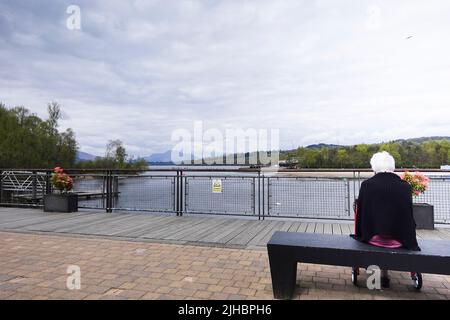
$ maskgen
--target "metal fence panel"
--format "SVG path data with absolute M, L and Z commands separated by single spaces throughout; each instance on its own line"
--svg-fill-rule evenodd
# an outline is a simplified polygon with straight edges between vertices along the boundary
M 414 198 L 414 202 L 419 203 L 426 203 L 434 205 L 434 214 L 436 222 L 446 223 L 450 223 L 450 177 L 430 177 L 429 187 L 427 191 L 421 195 Z
M 42 206 L 43 200 L 46 191 L 47 181 L 46 183 L 47 178 L 46 174 L 42 172 L 20 171 L 2 171 L 0 177 L 0 203 L 9 205 L 30 206 Z
M 164 176 L 133 175 L 129 176 L 120 176 L 114 177 L 116 187 L 113 186 L 113 190 L 118 190 L 117 196 L 114 197 L 113 202 L 113 209 L 147 211 L 170 212 L 174 212 L 175 196 L 175 192 L 174 188 L 175 178 L 172 176 Z
M 430 179 L 429 186 L 427 191 L 421 195 L 413 198 L 413 203 L 427 203 L 434 206 L 434 210 L 435 222 L 440 223 L 450 223 L 450 176 L 428 176 Z M 365 179 L 352 179 L 351 186 L 351 196 L 350 196 L 352 200 L 357 198 L 359 193 L 360 185 Z
M 199 213 L 220 214 L 243 215 L 256 215 L 255 206 L 255 177 L 240 177 L 218 176 L 207 177 L 199 176 L 184 176 L 185 184 L 185 204 L 184 208 L 186 213 Z M 220 179 L 222 186 L 221 192 L 214 193 L 212 185 L 214 179 Z
M 102 175 L 72 175 L 74 183 L 73 191 L 77 192 L 79 195 L 79 199 L 78 203 L 80 208 L 102 209 L 106 208 L 106 176 Z
M 268 216 L 293 217 L 326 218 L 340 218 L 351 219 L 349 206 L 349 183 L 347 179 L 306 178 L 288 177 L 270 177 L 268 184 L 268 192 L 269 196 L 268 203 Z
M 112 209 L 119 210 L 142 211 L 153 211 L 164 212 L 168 211 L 173 212 L 175 199 L 174 180 L 174 176 L 157 176 L 135 175 L 117 175 L 112 177 Z M 83 208 L 106 208 L 106 190 L 107 176 L 81 175 L 74 177 L 74 189 L 79 195 L 79 206 Z

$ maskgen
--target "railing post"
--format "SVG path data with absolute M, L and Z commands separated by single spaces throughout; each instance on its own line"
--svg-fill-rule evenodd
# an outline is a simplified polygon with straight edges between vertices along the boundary
M 112 172 L 111 170 L 107 170 L 106 181 L 106 212 L 111 214 L 112 210 Z
M 116 197 L 116 190 L 117 192 L 116 185 L 116 179 L 118 174 L 114 174 L 116 173 L 113 170 L 111 173 L 111 204 L 110 208 L 112 213 L 112 209 L 115 207 Z
M 182 216 L 183 214 L 183 194 L 184 190 L 183 185 L 183 171 L 180 171 L 180 212 L 179 216 Z
M 260 177 L 261 179 L 260 171 L 258 171 L 258 198 L 257 196 L 258 202 L 258 220 L 261 220 L 261 192 Z
M 263 173 L 262 178 L 262 220 L 265 220 L 265 178 Z M 268 195 L 268 202 L 267 200 L 268 206 L 268 211 L 269 209 L 269 200 L 270 194 L 269 194 Z M 268 185 L 268 193 L 269 193 L 269 187 Z
M 109 211 L 111 214 L 114 206 L 114 200 L 113 180 L 113 175 L 114 173 L 111 169 L 110 173 L 110 177 L 109 188 L 110 192 L 109 194 L 110 200 Z
M 254 176 L 252 179 L 252 190 L 253 188 L 252 195 L 252 202 L 253 212 L 253 216 L 257 215 L 256 214 L 256 179 Z
M 351 203 L 350 186 L 350 181 L 346 178 L 345 177 L 346 190 L 347 204 L 347 208 L 348 216 L 351 216 Z
M 177 179 L 175 175 L 173 178 L 173 206 L 174 212 L 177 212 L 177 200 L 176 196 L 177 198 L 176 179 Z
M 105 179 L 105 195 L 106 203 L 105 208 L 107 213 L 109 213 L 109 172 L 107 169 Z
M 36 202 L 37 196 L 37 173 L 38 172 L 34 171 L 32 173 L 32 201 L 35 202 Z
M 176 211 L 176 216 L 179 216 L 180 214 L 180 201 L 179 190 L 180 186 L 179 171 L 178 169 L 176 172 L 176 184 L 175 188 L 176 192 L 175 191 L 176 207 L 175 205 Z
M 102 172 L 102 197 L 102 204 L 106 211 L 107 205 L 106 191 L 107 189 L 107 180 L 106 176 L 104 172 Z
M 119 195 L 119 175 L 116 175 L 114 179 L 115 183 L 114 190 L 115 199 L 118 199 Z
M 0 170 L 0 205 L 3 201 L 2 197 L 3 195 L 3 172 L 4 171 Z
M 50 194 L 52 193 L 51 182 L 50 184 L 51 175 L 51 171 L 46 171 L 45 184 L 45 194 Z

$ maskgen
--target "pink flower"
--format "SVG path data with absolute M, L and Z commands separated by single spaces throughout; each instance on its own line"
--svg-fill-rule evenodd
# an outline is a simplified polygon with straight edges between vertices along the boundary
M 63 173 L 63 169 L 60 167 L 55 167 L 54 170 L 55 173 Z

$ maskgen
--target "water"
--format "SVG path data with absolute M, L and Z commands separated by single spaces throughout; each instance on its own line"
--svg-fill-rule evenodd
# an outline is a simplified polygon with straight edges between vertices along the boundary
M 360 181 L 355 179 L 333 177 L 329 178 L 323 177 L 312 178 L 275 175 L 258 181 L 256 172 L 184 172 L 183 195 L 183 208 L 186 213 L 196 213 L 219 214 L 254 216 L 263 215 L 277 217 L 301 217 L 316 218 L 353 219 L 352 202 L 359 192 Z M 175 172 L 157 172 L 151 171 L 136 175 L 120 176 L 117 181 L 120 194 L 114 200 L 114 208 L 125 210 L 136 210 L 160 212 L 174 212 L 176 208 L 176 194 L 177 184 Z M 430 189 L 423 195 L 419 197 L 414 201 L 433 204 L 435 208 L 435 221 L 440 222 L 450 222 L 450 176 L 440 174 L 439 176 L 431 175 Z M 90 177 L 75 180 L 75 190 L 83 191 L 103 190 L 103 177 Z M 88 200 L 81 200 L 79 205 L 94 208 L 104 208 L 105 200 L 99 198 Z M 220 179 L 222 184 L 222 193 L 216 193 L 212 191 L 212 179 Z M 167 166 L 160 166 L 165 169 L 171 168 Z

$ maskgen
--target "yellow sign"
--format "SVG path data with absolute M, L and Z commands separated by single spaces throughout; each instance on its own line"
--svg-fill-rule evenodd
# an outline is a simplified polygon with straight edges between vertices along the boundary
M 212 182 L 212 193 L 222 193 L 222 183 L 221 179 L 213 179 Z

